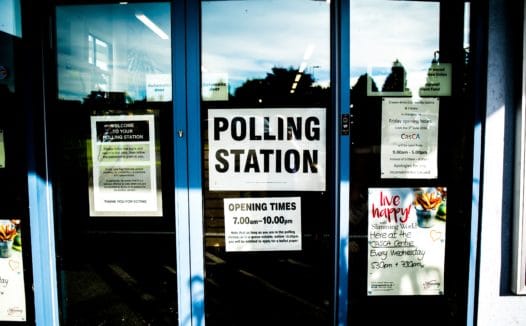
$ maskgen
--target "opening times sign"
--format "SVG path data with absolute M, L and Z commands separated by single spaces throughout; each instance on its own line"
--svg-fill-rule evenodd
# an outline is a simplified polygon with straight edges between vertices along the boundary
M 105 115 L 105 116 L 91 116 L 92 166 L 93 182 L 90 197 L 90 215 L 95 216 L 127 216 L 131 215 L 162 216 L 160 198 L 158 194 L 156 163 L 154 115 L 139 115 L 127 116 Z
M 368 276 L 367 283 L 368 295 L 441 295 L 444 291 L 444 272 L 446 217 L 446 188 L 370 188 L 368 204 Z
M 227 252 L 246 251 L 273 251 L 302 250 L 301 223 L 301 197 L 275 197 L 273 198 L 224 198 L 225 243 Z
M 272 109 L 212 109 L 208 111 L 209 131 L 209 190 L 214 191 L 325 191 L 326 155 L 326 110 L 322 108 L 310 108 L 292 109 L 288 108 Z

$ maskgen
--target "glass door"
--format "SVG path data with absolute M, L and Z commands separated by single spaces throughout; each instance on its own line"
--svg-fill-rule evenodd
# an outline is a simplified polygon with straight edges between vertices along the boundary
M 332 321 L 334 248 L 333 219 L 330 204 L 330 158 L 333 150 L 329 136 L 333 127 L 329 118 L 332 111 L 330 84 L 330 7 L 327 1 L 201 1 L 201 95 L 204 219 L 205 291 L 206 325 L 330 325 Z
M 350 107 L 351 118 L 349 232 L 349 325 L 401 324 L 406 325 L 460 325 L 466 323 L 467 310 L 470 226 L 472 197 L 472 148 L 474 113 L 471 90 L 469 39 L 469 4 L 440 1 L 414 1 L 350 0 L 350 70 L 351 74 Z
M 122 2 L 113 4 L 61 5 L 56 6 L 56 63 L 57 97 L 49 112 L 49 131 L 51 142 L 51 169 L 53 173 L 58 272 L 61 319 L 63 325 L 177 325 L 177 296 L 174 185 L 174 163 L 172 81 L 171 5 L 167 2 L 135 3 Z

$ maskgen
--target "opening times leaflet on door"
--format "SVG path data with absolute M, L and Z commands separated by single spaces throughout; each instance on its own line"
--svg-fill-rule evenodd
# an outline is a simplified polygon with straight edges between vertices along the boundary
M 300 197 L 275 197 L 273 198 L 230 198 L 224 199 L 225 230 L 225 235 L 226 251 L 271 251 L 294 250 L 301 250 L 302 246 L 301 239 L 301 201 Z

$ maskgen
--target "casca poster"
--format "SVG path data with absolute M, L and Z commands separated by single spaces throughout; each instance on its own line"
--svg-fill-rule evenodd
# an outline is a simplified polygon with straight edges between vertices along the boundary
M 325 191 L 326 168 L 326 110 L 322 108 L 280 109 L 212 109 L 208 110 L 209 135 L 209 187 L 211 191 L 226 191 L 230 190 L 247 191 Z
M 153 115 L 104 115 L 104 116 L 91 116 L 92 181 L 90 189 L 90 216 L 128 216 L 132 215 L 151 216 L 162 216 L 162 207 L 156 160 L 155 132 Z
M 438 172 L 437 163 L 439 103 L 438 98 L 428 98 L 417 101 L 401 98 L 384 98 L 382 102 L 381 159 L 381 178 L 410 179 L 430 179 L 437 178 Z
M 447 205 L 447 189 L 442 187 L 434 188 L 370 188 L 368 194 L 368 274 L 367 285 L 368 295 L 440 295 L 444 293 L 444 267 L 446 228 Z

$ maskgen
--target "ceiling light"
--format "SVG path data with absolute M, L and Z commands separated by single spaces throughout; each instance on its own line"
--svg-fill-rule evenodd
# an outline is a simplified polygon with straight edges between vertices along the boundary
M 304 56 L 303 60 L 305 61 L 309 60 L 313 52 L 315 45 L 313 44 L 309 44 L 304 54 Z
M 295 77 L 294 83 L 295 81 L 296 83 L 299 82 L 300 78 L 301 78 L 301 74 L 299 72 Z
M 299 69 L 299 73 L 302 73 L 305 69 L 307 66 L 307 64 L 304 60 L 301 64 Z
M 137 14 L 135 15 L 138 20 L 139 20 L 145 25 L 152 31 L 162 39 L 165 40 L 169 39 L 168 35 L 160 28 L 145 15 L 143 14 Z

